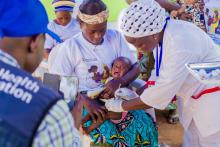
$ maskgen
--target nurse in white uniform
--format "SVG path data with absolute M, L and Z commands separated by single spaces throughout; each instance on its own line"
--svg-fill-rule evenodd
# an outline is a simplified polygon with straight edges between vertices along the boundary
M 140 97 L 130 101 L 114 100 L 109 100 L 105 105 L 108 110 L 118 112 L 127 111 L 137 109 L 145 109 L 151 107 L 159 109 L 164 109 L 169 103 L 175 95 L 179 96 L 178 101 L 180 120 L 184 128 L 184 142 L 183 146 L 188 147 L 215 147 L 220 146 L 220 117 L 216 117 L 220 111 L 220 91 L 216 90 L 216 85 L 208 84 L 203 84 L 196 80 L 187 70 L 185 66 L 186 63 L 199 62 L 212 62 L 220 60 L 220 49 L 204 31 L 194 25 L 194 24 L 179 20 L 166 19 L 165 10 L 159 6 L 159 4 L 153 0 L 140 0 L 135 2 L 126 10 L 120 24 L 120 27 L 125 36 L 126 40 L 138 48 L 145 52 L 154 50 L 156 56 L 156 73 L 159 77 L 155 85 L 146 89 L 145 90 Z

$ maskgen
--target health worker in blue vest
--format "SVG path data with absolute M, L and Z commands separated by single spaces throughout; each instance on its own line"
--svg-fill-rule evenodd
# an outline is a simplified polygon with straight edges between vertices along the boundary
M 43 54 L 43 49 L 45 38 L 45 32 L 55 39 L 59 39 L 57 35 L 47 29 L 48 19 L 45 9 L 39 0 L 1 0 L 0 5 L 0 147 L 24 147 L 29 146 L 44 147 L 48 146 L 61 147 L 77 147 L 81 146 L 78 130 L 80 123 L 82 114 L 81 113 L 83 105 L 88 111 L 92 117 L 97 119 L 97 121 L 103 121 L 102 116 L 104 116 L 104 111 L 98 104 L 91 102 L 80 94 L 72 107 L 68 106 L 62 98 L 61 95 L 45 86 L 40 82 L 30 75 L 37 67 L 41 61 Z

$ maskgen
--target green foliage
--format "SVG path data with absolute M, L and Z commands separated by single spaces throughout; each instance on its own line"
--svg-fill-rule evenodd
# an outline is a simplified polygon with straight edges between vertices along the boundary
M 127 8 L 127 5 L 125 1 L 126 0 L 103 0 L 106 4 L 110 12 L 109 22 L 112 22 L 117 21 L 118 15 L 120 14 L 121 10 L 125 8 L 126 6 Z M 51 4 L 52 0 L 41 0 L 41 1 L 44 5 L 47 11 L 49 18 L 50 19 L 54 19 L 55 15 L 53 11 L 53 8 Z

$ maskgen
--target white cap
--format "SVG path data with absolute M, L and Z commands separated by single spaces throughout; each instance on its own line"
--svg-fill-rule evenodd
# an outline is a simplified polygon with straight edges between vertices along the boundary
M 151 35 L 156 34 L 162 31 L 164 26 L 166 22 L 166 14 L 165 9 L 164 9 L 154 0 L 139 0 L 137 1 L 132 3 L 126 10 L 123 14 L 119 24 L 120 24 L 120 28 L 123 34 L 130 37 L 136 37 L 134 38 L 149 36 Z

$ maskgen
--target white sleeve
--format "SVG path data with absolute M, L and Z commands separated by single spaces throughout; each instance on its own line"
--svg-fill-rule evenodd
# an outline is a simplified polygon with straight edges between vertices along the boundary
M 177 93 L 186 79 L 189 74 L 185 66 L 185 64 L 190 62 L 194 62 L 196 58 L 195 57 L 190 51 L 180 51 L 180 50 L 174 52 L 167 56 L 165 60 L 162 61 L 162 66 L 160 71 L 160 75 L 156 82 L 156 85 L 148 88 L 144 91 L 140 97 L 143 102 L 155 108 L 160 109 L 164 109 L 169 103 Z
M 71 76 L 69 75 L 74 75 L 75 71 L 75 67 L 77 66 L 78 62 L 80 62 L 81 56 L 80 52 L 76 48 L 71 41 L 72 40 L 68 40 L 61 44 L 56 56 L 53 62 L 53 65 L 50 66 L 49 71 L 51 73 L 62 75 Z
M 116 39 L 118 40 L 116 40 L 119 44 L 119 48 L 116 50 L 120 52 L 118 54 L 119 56 L 128 57 L 126 58 L 130 59 L 131 63 L 134 64 L 138 61 L 137 60 L 129 47 L 123 36 L 118 32 L 117 31 L 117 35 Z
M 44 49 L 50 49 L 50 50 L 56 45 L 56 41 L 50 36 L 47 34 L 45 35 L 46 39 L 45 40 Z M 55 33 L 55 29 L 53 28 L 55 28 L 53 24 L 55 22 L 50 22 L 47 27 L 49 27 L 47 28 Z

